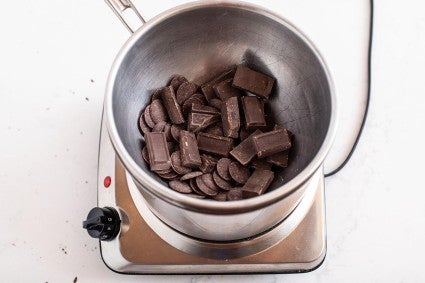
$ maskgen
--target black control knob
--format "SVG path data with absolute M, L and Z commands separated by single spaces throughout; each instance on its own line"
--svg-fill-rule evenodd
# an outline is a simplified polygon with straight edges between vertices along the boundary
M 98 207 L 94 207 L 89 213 L 87 217 L 87 220 L 83 221 L 83 228 L 87 229 L 89 235 L 94 238 L 98 238 L 106 241 L 114 239 L 118 235 L 120 228 L 120 220 L 118 212 L 114 208 L 106 207 L 102 208 Z

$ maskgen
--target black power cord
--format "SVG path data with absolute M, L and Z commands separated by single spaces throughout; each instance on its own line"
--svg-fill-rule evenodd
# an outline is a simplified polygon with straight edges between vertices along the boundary
M 374 11 L 374 1 L 370 0 L 370 7 L 369 30 L 368 54 L 367 63 L 367 95 L 365 108 L 363 117 L 357 136 L 349 153 L 343 162 L 335 169 L 328 173 L 325 173 L 324 177 L 329 177 L 339 172 L 348 163 L 354 152 L 357 146 L 363 131 L 366 121 L 369 108 L 371 92 L 371 67 L 372 47 L 373 33 Z

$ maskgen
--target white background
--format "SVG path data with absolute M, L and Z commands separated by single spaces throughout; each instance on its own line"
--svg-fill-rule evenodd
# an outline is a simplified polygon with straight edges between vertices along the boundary
M 96 203 L 96 176 L 98 143 L 104 88 L 108 72 L 115 55 L 129 35 L 102 0 L 85 1 L 21 0 L 2 3 L 0 14 L 0 177 L 1 184 L 0 211 L 2 217 L 0 232 L 0 282 L 71 282 L 77 276 L 79 282 L 250 282 L 424 282 L 425 226 L 425 186 L 422 178 L 425 173 L 425 71 L 425 6 L 423 1 L 377 1 L 373 65 L 373 82 L 370 114 L 363 137 L 351 162 L 337 175 L 326 180 L 328 251 L 324 264 L 313 273 L 288 275 L 203 276 L 129 276 L 114 274 L 103 265 L 96 240 L 90 238 L 81 227 L 81 221 Z M 340 104 L 341 120 L 336 142 L 327 165 L 328 169 L 336 165 L 347 151 L 356 131 L 364 103 L 366 46 L 368 19 L 368 0 L 303 0 L 265 1 L 250 1 L 265 6 L 287 18 L 307 34 L 322 52 L 332 72 Z M 165 10 L 186 1 L 135 1 L 144 17 L 148 19 Z

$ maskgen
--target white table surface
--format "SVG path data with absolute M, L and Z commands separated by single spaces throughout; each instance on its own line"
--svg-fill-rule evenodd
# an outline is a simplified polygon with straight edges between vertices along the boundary
M 129 35 L 102 0 L 86 1 L 21 0 L 3 2 L 0 11 L 0 145 L 0 176 L 1 186 L 0 211 L 2 218 L 0 233 L 0 282 L 72 282 L 76 276 L 79 282 L 320 282 L 424 282 L 425 226 L 425 186 L 421 179 L 425 173 L 425 126 L 425 6 L 423 1 L 377 1 L 373 66 L 373 84 L 370 114 L 364 134 L 352 161 L 336 176 L 326 179 L 328 250 L 325 262 L 318 270 L 307 274 L 280 275 L 200 276 L 128 276 L 116 274 L 107 269 L 101 261 L 97 241 L 90 238 L 81 227 L 81 221 L 96 203 L 96 178 L 98 141 L 104 88 L 109 69 L 116 53 Z M 364 101 L 365 41 L 367 37 L 368 0 L 292 0 L 276 1 L 256 0 L 251 2 L 266 6 L 292 21 L 314 41 L 323 54 L 332 72 L 340 104 L 341 122 L 335 145 L 327 164 L 328 169 L 338 163 L 355 134 Z M 147 19 L 173 6 L 188 1 L 134 1 Z

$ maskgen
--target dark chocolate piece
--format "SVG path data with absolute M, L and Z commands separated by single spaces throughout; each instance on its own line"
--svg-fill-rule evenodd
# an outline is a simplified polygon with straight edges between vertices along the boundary
M 144 112 L 140 115 L 139 120 L 139 128 L 142 134 L 143 135 L 151 131 L 151 130 L 147 124 L 146 123 L 144 119 Z
M 216 97 L 214 92 L 213 87 L 220 82 L 233 77 L 235 73 L 235 68 L 231 68 L 233 69 L 228 70 L 216 77 L 212 80 L 208 82 L 201 86 L 201 89 L 207 100 L 208 101 Z
M 264 99 L 268 99 L 274 85 L 275 79 L 264 74 L 255 71 L 243 65 L 238 65 L 233 81 L 233 86 L 247 91 L 252 93 Z
M 169 85 L 172 86 L 175 91 L 177 91 L 181 84 L 188 81 L 184 76 L 177 74 L 176 74 L 171 77 Z
M 232 184 L 222 178 L 218 175 L 217 171 L 214 171 L 213 174 L 213 179 L 217 186 L 224 190 L 229 190 L 233 187 Z
M 169 116 L 171 121 L 175 124 L 183 124 L 185 121 L 183 116 L 179 105 L 177 102 L 174 92 L 173 88 L 170 86 L 163 89 L 162 96 L 163 104 L 167 110 L 168 116 Z
M 213 88 L 216 95 L 218 97 L 223 101 L 224 101 L 231 97 L 237 97 L 241 96 L 240 90 L 236 88 L 233 87 L 232 84 L 233 79 L 227 79 L 215 85 Z
M 218 194 L 218 190 L 213 189 L 215 188 L 210 188 L 203 180 L 203 176 L 199 176 L 194 180 L 196 180 L 196 184 L 199 189 L 205 194 L 209 196 L 214 196 Z
M 177 173 L 181 175 L 184 175 L 192 171 L 192 169 L 188 167 L 183 166 L 181 163 L 181 155 L 180 151 L 176 151 L 171 154 L 171 166 L 173 170 Z
M 245 96 L 241 98 L 242 104 L 245 120 L 246 129 L 252 129 L 258 127 L 262 127 L 266 126 L 266 122 L 264 114 L 264 106 L 263 101 L 261 101 L 258 97 L 252 96 Z
M 242 141 L 249 137 L 251 133 L 244 127 L 241 127 L 239 134 L 239 138 L 241 142 Z
M 198 167 L 201 165 L 201 161 L 199 152 L 196 138 L 194 134 L 190 132 L 183 130 L 180 133 L 180 144 L 181 160 L 181 164 L 184 166 L 194 168 Z
M 183 114 L 186 115 L 190 112 L 192 107 L 194 104 L 198 105 L 202 105 L 205 103 L 197 96 L 193 95 L 184 102 L 182 108 Z
M 200 131 L 216 123 L 220 119 L 218 115 L 207 114 L 203 113 L 196 113 L 192 112 L 189 114 L 188 121 L 188 130 L 195 133 Z
M 203 183 L 212 189 L 217 191 L 221 190 L 220 189 L 216 184 L 213 179 L 213 177 L 211 173 L 206 173 L 201 176 Z
M 175 150 L 175 148 L 176 146 L 174 142 L 167 142 L 169 152 L 170 156 Z
M 259 130 L 257 130 L 249 136 L 233 149 L 230 153 L 230 155 L 236 159 L 237 161 L 243 165 L 247 165 L 256 156 L 257 152 L 252 137 L 253 139 L 253 136 L 263 133 Z
M 176 97 L 177 103 L 181 105 L 190 97 L 195 93 L 198 87 L 198 86 L 191 82 L 183 82 L 179 87 L 176 93 Z
M 150 163 L 149 160 L 149 154 L 146 146 L 144 146 L 142 150 L 142 156 L 145 161 L 145 162 L 149 164 Z
M 169 180 L 173 180 L 178 179 L 179 175 L 176 172 L 172 171 L 173 172 L 165 173 L 157 173 L 159 177 Z
M 198 168 L 204 173 L 211 173 L 214 169 L 217 163 L 217 159 L 209 155 L 203 154 L 200 155 L 202 163 L 200 167 Z
M 181 126 L 173 125 L 175 124 L 171 125 L 171 134 L 174 140 L 178 142 L 180 141 L 180 132 L 182 129 L 182 127 Z
M 199 150 L 206 152 L 223 156 L 228 156 L 229 153 L 232 148 L 233 144 L 233 140 L 230 138 L 219 136 L 203 133 L 199 133 L 197 138 L 198 140 L 198 144 Z
M 225 192 L 220 192 L 215 196 L 213 196 L 213 199 L 217 201 L 226 201 L 227 199 L 227 193 Z
M 242 188 L 242 193 L 244 198 L 248 198 L 261 195 L 265 192 L 272 182 L 274 177 L 274 173 L 272 171 L 268 170 L 256 169 L 250 177 Z
M 210 106 L 202 105 L 203 104 L 192 103 L 191 110 L 194 113 L 199 113 L 216 115 L 220 115 L 220 111 L 219 111 L 215 108 Z
M 221 110 L 222 102 L 221 100 L 216 98 L 213 98 L 209 100 L 209 105 L 217 109 Z
M 156 124 L 162 121 L 166 121 L 168 120 L 168 116 L 164 107 L 160 99 L 154 99 L 150 105 L 150 115 L 154 123 Z
M 164 132 L 166 136 L 166 140 L 169 142 L 173 141 L 173 138 L 171 134 L 171 124 L 167 123 L 166 124 L 163 129 L 163 133 Z
M 155 123 L 152 119 L 150 113 L 150 105 L 149 105 L 145 108 L 144 113 L 144 119 L 147 125 L 152 129 L 155 125 Z
M 182 181 L 192 179 L 197 177 L 203 175 L 203 173 L 199 171 L 195 171 L 188 173 L 184 175 L 179 179 Z
M 191 187 L 187 183 L 176 180 L 175 180 L 168 182 L 169 187 L 178 192 L 183 193 L 191 193 L 192 191 Z
M 279 167 L 285 168 L 288 166 L 289 156 L 289 151 L 287 150 L 285 151 L 279 152 L 267 157 L 267 162 Z
M 291 146 L 291 142 L 288 136 L 286 129 L 281 129 L 273 131 L 259 134 L 252 137 L 258 157 L 261 158 L 266 157 L 285 150 L 289 149 Z
M 171 166 L 171 161 L 166 140 L 165 133 L 157 133 L 151 132 L 145 134 L 145 140 L 149 155 L 150 167 L 152 171 L 163 170 L 168 170 Z
M 172 168 L 168 168 L 170 169 L 160 170 L 156 170 L 155 173 L 160 174 L 168 174 L 174 172 Z
M 272 165 L 269 163 L 264 159 L 256 159 L 251 163 L 251 167 L 255 169 L 258 169 L 271 170 Z
M 229 201 L 233 201 L 242 200 L 243 196 L 242 191 L 240 188 L 236 188 L 229 190 L 227 193 L 227 200 Z
M 224 136 L 235 138 L 238 138 L 239 129 L 240 127 L 240 119 L 238 102 L 238 98 L 236 97 L 230 97 L 223 103 L 221 111 L 222 116 L 222 120 L 223 130 Z
M 153 93 L 151 97 L 151 102 L 157 99 L 161 99 L 163 88 L 160 88 L 156 89 Z
M 223 136 L 224 132 L 223 134 L 222 126 L 219 124 L 221 123 L 217 123 L 211 126 L 206 128 L 203 132 L 206 133 L 218 136 Z
M 218 160 L 216 168 L 217 168 L 217 172 L 220 177 L 227 181 L 231 181 L 232 179 L 229 172 L 229 166 L 232 161 L 230 159 L 226 158 L 220 158 L 222 159 Z
M 250 175 L 248 168 L 244 166 L 237 162 L 232 162 L 229 166 L 229 173 L 233 180 L 240 184 L 245 184 L 247 181 Z
M 189 184 L 193 191 L 197 194 L 201 196 L 206 196 L 206 194 L 201 191 L 196 183 L 196 178 L 192 178 L 189 180 Z

